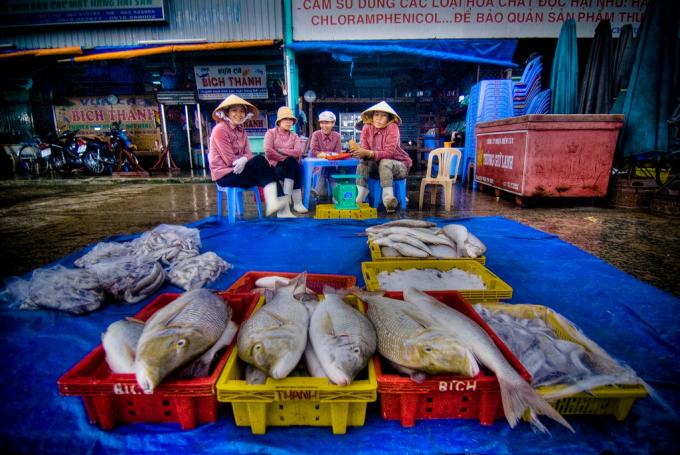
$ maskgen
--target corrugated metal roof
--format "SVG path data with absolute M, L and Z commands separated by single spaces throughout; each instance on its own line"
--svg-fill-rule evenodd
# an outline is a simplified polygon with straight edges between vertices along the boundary
M 275 40 L 283 40 L 283 12 L 281 0 L 167 0 L 166 16 L 168 20 L 164 23 L 132 24 L 104 24 L 93 26 L 71 25 L 58 28 L 34 27 L 30 29 L 0 29 L 0 42 L 14 44 L 17 49 L 51 48 L 71 46 L 80 46 L 87 48 L 102 46 L 117 46 L 134 45 L 140 41 L 163 40 L 205 39 L 209 42 L 239 41 L 268 39 Z

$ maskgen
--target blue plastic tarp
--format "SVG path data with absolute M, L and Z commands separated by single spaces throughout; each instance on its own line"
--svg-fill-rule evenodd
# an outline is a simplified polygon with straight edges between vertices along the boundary
M 516 39 L 480 39 L 478 40 L 422 40 L 328 41 L 300 41 L 285 45 L 286 47 L 300 53 L 312 53 L 329 52 L 338 60 L 350 60 L 354 57 L 372 55 L 403 54 L 436 59 L 458 61 L 481 64 L 496 65 L 507 67 L 518 67 L 511 61 L 517 44 Z
M 7 453 L 290 453 L 541 453 L 596 454 L 607 453 L 675 453 L 680 442 L 680 420 L 649 398 L 637 401 L 627 419 L 620 422 L 611 417 L 567 417 L 575 430 L 574 434 L 546 419 L 552 436 L 533 432 L 524 421 L 512 430 L 504 419 L 487 428 L 475 420 L 420 420 L 411 428 L 402 428 L 399 422 L 382 420 L 379 403 L 369 403 L 364 427 L 349 427 L 346 435 L 333 435 L 329 427 L 269 427 L 265 435 L 252 435 L 249 427 L 236 427 L 229 404 L 221 404 L 218 421 L 182 432 L 177 424 L 125 424 L 107 432 L 89 423 L 81 398 L 59 396 L 57 380 L 100 342 L 100 335 L 111 322 L 136 313 L 152 299 L 129 306 L 111 305 L 87 316 L 75 316 L 52 311 L 22 311 L 0 306 L 0 353 L 4 364 L 0 374 L 0 448 Z M 680 317 L 680 299 L 634 278 L 558 238 L 501 217 L 483 217 L 460 220 L 488 246 L 486 266 L 514 289 L 513 303 L 546 304 L 572 321 L 611 355 L 633 367 L 675 410 L 680 404 Z M 201 230 L 202 251 L 213 250 L 235 266 L 210 287 L 223 290 L 248 270 L 259 270 L 352 274 L 362 285 L 360 262 L 370 260 L 365 237 L 355 235 L 379 220 L 361 221 L 299 219 L 250 221 L 220 226 L 207 219 L 194 225 Z M 59 261 L 69 268 L 81 252 Z M 177 288 L 166 286 L 158 292 L 179 292 Z M 441 225 L 451 220 L 433 219 Z M 127 240 L 128 236 L 108 240 Z

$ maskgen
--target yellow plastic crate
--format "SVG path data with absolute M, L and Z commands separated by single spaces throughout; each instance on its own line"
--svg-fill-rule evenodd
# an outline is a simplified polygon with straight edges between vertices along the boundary
M 375 245 L 370 239 L 368 243 L 372 261 L 404 261 L 421 260 L 424 258 L 410 257 L 386 257 L 382 255 L 381 248 L 379 245 Z M 476 261 L 483 265 L 485 264 L 486 260 L 486 256 L 482 256 L 477 258 L 467 258 L 445 259 L 448 260 L 462 260 L 467 259 Z M 428 259 L 445 260 L 432 257 Z
M 562 398 L 554 400 L 548 399 L 549 403 L 562 415 L 611 415 L 620 421 L 624 420 L 629 413 L 636 399 L 647 397 L 648 393 L 644 385 L 634 384 L 621 384 L 598 387 L 587 393 L 581 392 Z M 552 328 L 559 338 L 582 345 L 585 349 L 590 351 L 595 347 L 593 342 L 584 338 L 583 334 L 566 319 L 548 307 L 530 304 L 482 304 L 488 309 L 494 311 L 501 311 L 515 317 L 528 318 L 539 318 Z M 543 386 L 536 389 L 539 394 L 547 397 L 566 387 L 566 385 Z M 607 355 L 603 350 L 599 353 Z M 524 417 L 528 421 L 528 414 Z
M 408 261 L 399 260 L 395 261 L 388 261 L 362 262 L 362 272 L 367 290 L 372 291 L 380 290 L 378 274 L 384 271 L 391 272 L 397 270 L 420 269 L 434 269 L 444 271 L 458 269 L 480 276 L 487 289 L 482 290 L 471 290 L 459 289 L 450 291 L 458 291 L 469 303 L 495 302 L 512 297 L 512 288 L 483 265 L 473 259 L 457 259 L 449 260 L 427 259 L 428 260 Z
M 377 218 L 377 209 L 372 207 L 366 203 L 359 204 L 360 209 L 344 210 L 337 210 L 333 204 L 317 204 L 314 219 L 359 219 L 363 220 L 366 219 Z
M 331 426 L 334 434 L 345 434 L 348 426 L 364 426 L 367 403 L 377 400 L 377 381 L 373 359 L 349 386 L 338 386 L 333 384 L 326 378 L 304 377 L 290 377 L 278 380 L 268 377 L 265 384 L 257 385 L 247 384 L 244 379 L 245 365 L 239 358 L 235 348 L 228 359 L 224 369 L 217 382 L 217 401 L 231 403 L 235 420 L 237 426 L 250 426 L 253 434 L 265 434 L 267 426 Z M 365 306 L 359 299 L 352 297 L 355 307 L 365 314 Z M 264 302 L 260 302 L 258 309 Z

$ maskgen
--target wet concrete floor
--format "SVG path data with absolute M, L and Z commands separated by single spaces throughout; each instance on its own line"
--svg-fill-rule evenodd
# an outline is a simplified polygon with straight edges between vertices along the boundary
M 216 210 L 216 196 L 214 184 L 200 177 L 174 179 L 153 179 L 136 182 L 131 179 L 49 180 L 38 181 L 16 180 L 0 180 L 0 277 L 22 274 L 49 263 L 111 235 L 140 233 L 162 223 L 181 224 L 193 222 L 214 214 Z M 500 215 L 555 235 L 630 274 L 659 288 L 680 296 L 680 224 L 677 219 L 654 215 L 641 210 L 609 208 L 593 204 L 589 201 L 546 201 L 529 208 L 515 206 L 514 199 L 474 190 L 457 185 L 454 207 L 450 212 L 441 210 L 441 205 L 431 210 L 426 196 L 424 211 L 417 211 L 417 191 L 409 191 L 410 206 L 407 215 L 416 218 L 432 216 L 451 218 Z M 256 218 L 255 206 L 247 201 L 245 218 Z

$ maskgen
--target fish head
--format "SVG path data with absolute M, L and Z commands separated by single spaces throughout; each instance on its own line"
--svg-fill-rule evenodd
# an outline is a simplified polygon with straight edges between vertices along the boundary
M 324 370 L 327 375 L 332 382 L 337 385 L 349 385 L 354 378 L 366 365 L 370 357 L 375 350 L 375 345 L 368 342 L 362 338 L 351 337 L 347 335 L 335 336 L 328 347 L 329 351 L 329 362 L 323 364 Z
M 294 369 L 299 360 L 301 352 L 295 338 L 292 334 L 279 333 L 271 332 L 263 333 L 238 343 L 238 353 L 240 358 L 244 361 L 269 374 L 272 378 L 279 379 L 287 377 L 290 372 Z
M 416 337 L 405 341 L 404 346 L 407 361 L 406 365 L 413 365 L 416 369 L 430 374 L 445 373 L 455 373 L 470 377 L 476 376 L 479 371 L 479 367 L 471 352 L 457 340 L 448 333 L 435 330 L 427 330 Z
M 142 339 L 138 345 L 134 368 L 138 383 L 145 393 L 151 393 L 160 382 L 173 371 L 192 360 L 210 347 L 210 340 L 199 330 L 191 328 L 182 328 L 170 327 Z

